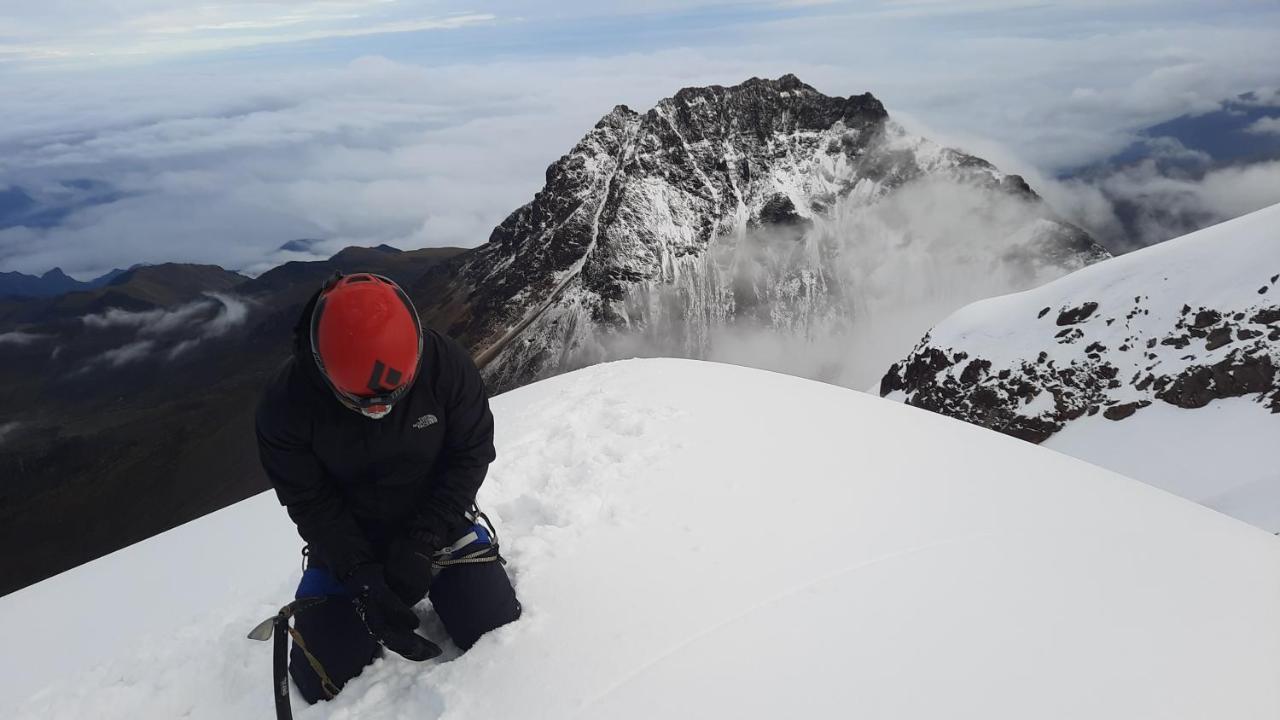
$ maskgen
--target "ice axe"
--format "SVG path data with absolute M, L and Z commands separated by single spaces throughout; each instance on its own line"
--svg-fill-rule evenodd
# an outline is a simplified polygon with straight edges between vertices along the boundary
M 297 599 L 281 608 L 277 614 L 259 623 L 248 635 L 249 640 L 268 641 L 274 636 L 273 688 L 277 720 L 292 720 L 288 674 L 288 640 L 291 636 L 321 681 L 322 688 L 330 700 L 339 691 L 319 661 L 308 649 L 300 633 L 289 624 L 290 618 L 297 613 L 324 602 L 328 596 L 317 596 Z

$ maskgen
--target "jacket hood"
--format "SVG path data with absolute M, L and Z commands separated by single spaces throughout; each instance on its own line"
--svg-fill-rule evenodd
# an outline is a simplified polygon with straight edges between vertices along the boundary
M 311 318 L 321 290 L 317 290 L 304 306 L 300 315 L 293 328 L 293 355 L 295 364 L 316 388 L 328 393 L 329 387 L 316 364 L 310 341 Z

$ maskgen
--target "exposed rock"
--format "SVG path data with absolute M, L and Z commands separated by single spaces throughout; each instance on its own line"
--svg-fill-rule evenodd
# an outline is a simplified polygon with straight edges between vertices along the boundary
M 766 201 L 759 212 L 758 217 L 760 223 L 776 225 L 795 225 L 807 222 L 805 218 L 799 215 L 791 198 L 783 194 L 776 194 Z
M 1065 310 L 1059 314 L 1056 323 L 1059 326 L 1073 325 L 1082 322 L 1092 315 L 1098 309 L 1098 303 L 1090 301 L 1083 304 L 1077 307 Z
M 1206 328 L 1219 322 L 1222 317 L 1221 313 L 1214 310 L 1202 310 L 1196 314 L 1193 327 L 1199 329 Z
M 1264 354 L 1249 356 L 1233 355 L 1211 366 L 1195 366 L 1184 371 L 1173 378 L 1167 389 L 1156 394 L 1161 399 L 1182 408 L 1197 408 L 1206 406 L 1211 400 L 1267 392 L 1276 387 L 1276 368 L 1270 355 Z
M 1150 401 L 1143 400 L 1115 405 L 1108 408 L 1103 412 L 1104 417 L 1110 420 L 1116 421 L 1124 419 L 1132 415 L 1139 409 L 1146 407 L 1150 405 Z
M 1213 350 L 1233 342 L 1233 335 L 1231 327 L 1224 326 L 1215 329 L 1207 335 L 1206 350 Z
M 991 367 L 991 362 L 984 360 L 976 359 L 969 362 L 966 366 L 961 375 L 960 382 L 967 384 L 974 384 L 987 374 Z
M 1280 323 L 1280 306 L 1261 309 L 1251 318 L 1251 322 L 1259 324 L 1269 324 Z

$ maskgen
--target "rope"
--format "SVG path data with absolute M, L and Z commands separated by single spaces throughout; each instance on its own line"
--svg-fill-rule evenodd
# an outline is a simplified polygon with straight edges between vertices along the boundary
M 327 700 L 332 700 L 338 693 L 340 689 L 335 685 L 320 662 L 307 647 L 300 632 L 292 627 L 286 626 L 290 635 L 305 657 L 308 663 L 320 680 L 322 689 L 325 693 Z

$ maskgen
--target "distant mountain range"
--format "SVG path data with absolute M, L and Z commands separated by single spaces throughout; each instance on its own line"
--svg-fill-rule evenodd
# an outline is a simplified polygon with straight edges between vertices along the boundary
M 126 271 L 121 269 L 114 269 L 89 281 L 79 281 L 65 274 L 61 268 L 56 267 L 41 275 L 29 275 L 18 272 L 0 272 L 0 298 L 11 297 L 50 297 L 80 290 L 90 290 L 102 287 L 110 283 Z

